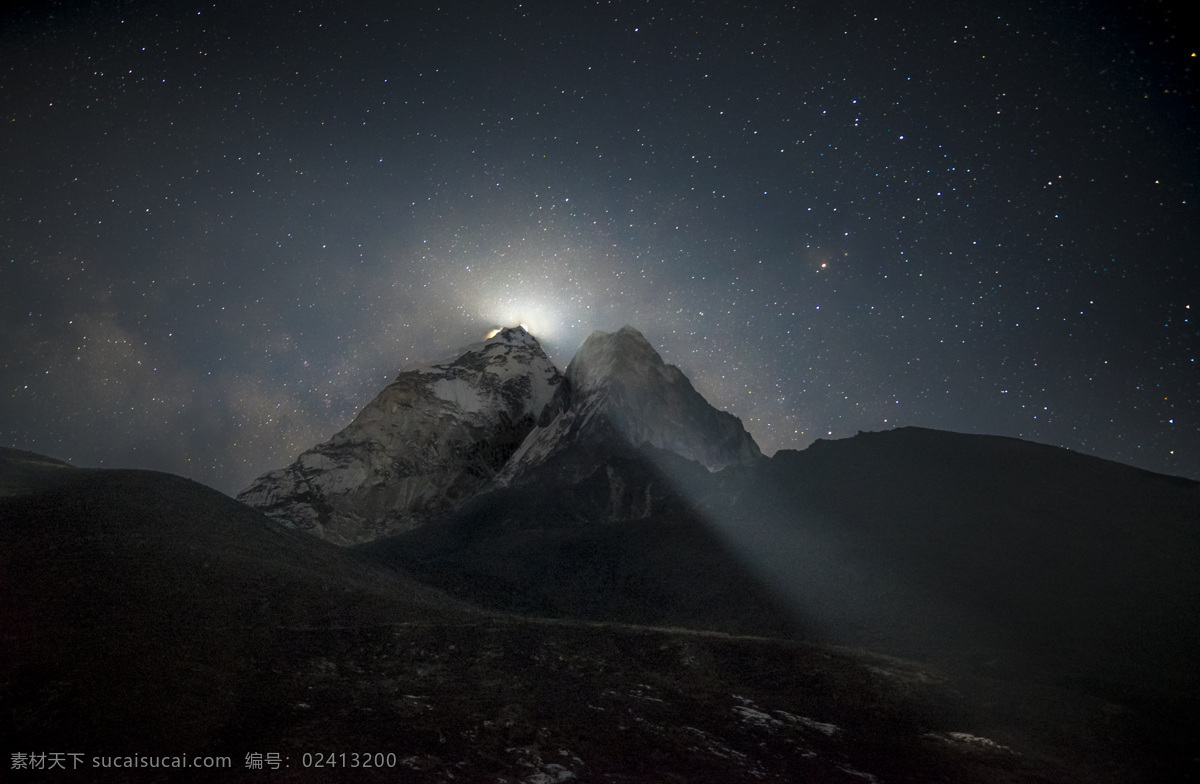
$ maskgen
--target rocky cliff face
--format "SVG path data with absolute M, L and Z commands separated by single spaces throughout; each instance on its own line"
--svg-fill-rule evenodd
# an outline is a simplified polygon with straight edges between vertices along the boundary
M 613 449 L 650 447 L 674 454 L 716 471 L 735 465 L 749 465 L 762 457 L 757 445 L 735 416 L 715 409 L 701 396 L 677 367 L 666 364 L 639 331 L 627 326 L 614 333 L 594 332 L 581 347 L 569 365 L 563 382 L 532 432 L 497 477 L 495 484 L 501 486 L 519 483 L 537 474 L 537 468 L 573 452 L 577 459 L 562 461 L 577 465 L 576 472 L 589 472 L 605 461 L 603 457 Z M 596 455 L 594 460 L 578 460 L 581 451 Z
M 239 500 L 291 525 L 342 545 L 355 544 L 404 531 L 452 511 L 498 472 L 534 426 L 538 415 L 552 398 L 562 378 L 534 337 L 521 328 L 506 329 L 454 359 L 406 367 L 344 430 L 302 454 L 292 465 L 263 475 L 238 495 Z

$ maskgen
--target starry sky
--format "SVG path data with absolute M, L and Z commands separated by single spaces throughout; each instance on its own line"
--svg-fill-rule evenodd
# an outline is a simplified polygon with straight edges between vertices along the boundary
M 526 323 L 561 369 L 590 332 L 634 325 L 716 406 L 738 415 L 766 453 L 904 424 L 1021 437 L 1172 474 L 1200 478 L 1200 326 L 1198 36 L 1171 4 L 1155 2 L 572 2 L 112 2 L 25 3 L 0 15 L 0 442 L 89 466 L 153 468 L 186 475 L 231 494 L 342 428 L 408 362 L 448 356 L 498 326 Z

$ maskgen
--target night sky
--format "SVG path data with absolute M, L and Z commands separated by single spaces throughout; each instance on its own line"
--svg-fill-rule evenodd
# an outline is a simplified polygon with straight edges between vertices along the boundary
M 91 466 L 156 468 L 191 477 L 231 494 L 342 428 L 408 362 L 448 356 L 498 326 L 526 323 L 562 369 L 589 332 L 633 324 L 717 406 L 738 415 L 766 453 L 904 424 L 1021 437 L 1167 473 L 1200 478 L 1200 193 L 1197 31 L 1163 3 L 1022 2 L 732 3 L 113 2 L 34 3 L 0 16 L 0 391 L 0 442 Z

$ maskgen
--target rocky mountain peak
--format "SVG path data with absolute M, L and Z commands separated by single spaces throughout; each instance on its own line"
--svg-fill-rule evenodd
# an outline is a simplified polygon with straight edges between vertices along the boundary
M 657 376 L 663 379 L 673 371 L 679 373 L 678 369 L 665 364 L 651 345 L 639 331 L 629 326 L 624 326 L 615 333 L 593 332 L 580 348 L 568 366 L 567 374 L 574 389 L 583 390 L 600 388 L 618 381 L 627 386 L 640 386 L 650 382 L 648 377 Z
M 540 412 L 552 398 L 563 377 L 531 334 L 521 327 L 503 329 L 447 359 L 409 365 L 339 433 L 301 454 L 292 465 L 263 475 L 238 495 L 238 499 L 284 522 L 340 544 L 356 544 L 407 530 L 450 512 L 495 475 L 533 427 Z
M 593 332 L 569 363 L 564 380 L 533 431 L 497 478 L 497 485 L 510 484 L 563 451 L 584 444 L 618 441 L 634 447 L 651 446 L 702 464 L 711 471 L 750 463 L 761 457 L 761 451 L 736 417 L 711 406 L 676 366 L 666 364 L 641 333 L 627 325 L 614 333 Z

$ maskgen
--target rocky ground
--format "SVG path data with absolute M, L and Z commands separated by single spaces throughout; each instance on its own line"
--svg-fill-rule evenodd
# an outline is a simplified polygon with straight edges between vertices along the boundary
M 1003 688 L 1003 684 L 966 683 L 900 660 L 779 640 L 628 626 L 547 621 L 507 616 L 457 616 L 350 628 L 322 627 L 275 629 L 270 641 L 244 659 L 203 673 L 213 662 L 189 661 L 174 631 L 158 638 L 170 648 L 158 657 L 146 649 L 146 635 L 56 637 L 58 655 L 37 684 L 26 661 L 20 689 L 7 682 L 4 703 L 15 708 L 17 749 L 113 754 L 187 754 L 231 757 L 229 780 L 314 782 L 374 779 L 413 782 L 889 782 L 1075 782 L 1132 780 L 1105 773 L 1106 759 L 1081 759 L 1072 726 L 1053 727 L 1044 735 L 1003 715 L 989 716 L 973 703 L 971 691 Z M 87 679 L 70 677 L 89 655 L 111 654 L 116 647 L 136 657 L 137 667 Z M 165 779 L 146 771 L 91 771 L 86 780 L 214 780 L 214 771 L 175 771 Z M 54 775 L 13 772 L 16 781 L 55 781 Z M 247 769 L 248 755 L 262 755 L 266 770 Z

